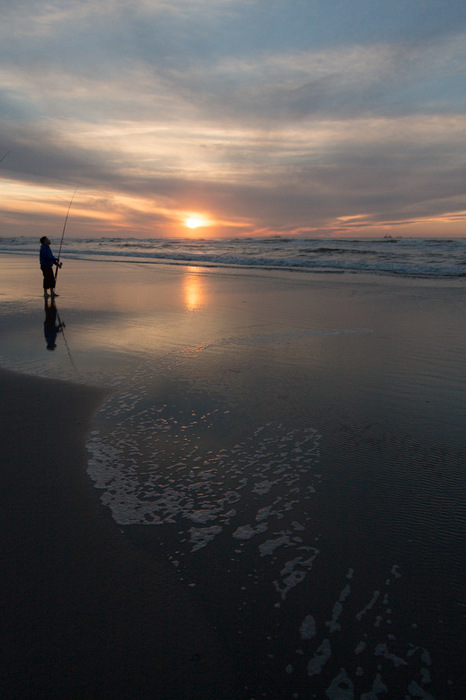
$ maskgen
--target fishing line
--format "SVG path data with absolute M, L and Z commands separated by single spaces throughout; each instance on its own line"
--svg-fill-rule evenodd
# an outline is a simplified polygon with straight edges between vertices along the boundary
M 72 354 L 67 341 L 64 329 L 66 325 L 61 321 L 59 313 L 56 307 L 56 313 L 58 321 L 60 328 L 67 352 L 70 361 L 72 366 L 78 376 L 80 374 L 73 360 Z
M 10 151 L 7 151 L 2 157 L 1 159 L 0 157 L 0 165 L 10 153 Z
M 57 259 L 60 260 L 60 258 L 66 227 L 71 206 L 76 193 L 79 188 L 79 186 L 77 186 L 72 196 L 70 201 L 65 219 L 61 238 L 59 250 Z M 55 273 L 55 282 L 56 282 L 58 274 L 59 265 L 57 264 L 56 270 Z

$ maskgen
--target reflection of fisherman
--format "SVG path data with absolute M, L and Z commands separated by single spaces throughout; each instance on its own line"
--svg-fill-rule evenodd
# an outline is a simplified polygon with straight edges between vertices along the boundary
M 47 350 L 53 351 L 56 347 L 56 338 L 58 333 L 63 331 L 65 324 L 61 322 L 57 323 L 57 311 L 53 298 L 49 304 L 46 298 L 45 303 L 45 307 L 44 334 L 47 346 Z
M 57 265 L 61 268 L 61 264 L 58 259 L 54 257 L 50 248 L 50 240 L 44 235 L 40 240 L 41 245 L 40 254 L 40 264 L 43 275 L 43 279 L 44 297 L 47 298 L 49 296 L 46 290 L 50 289 L 52 297 L 59 296 L 55 292 L 55 278 L 53 270 L 53 265 Z

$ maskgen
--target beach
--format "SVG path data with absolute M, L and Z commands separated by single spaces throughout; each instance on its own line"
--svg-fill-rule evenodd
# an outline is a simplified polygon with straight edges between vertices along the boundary
M 167 564 L 158 557 L 147 558 L 141 550 L 129 544 L 100 503 L 86 476 L 85 438 L 91 416 L 105 395 L 102 391 L 59 381 L 46 380 L 0 371 L 3 472 L 1 479 L 2 545 L 2 698 L 179 697 L 231 697 L 229 664 L 212 631 L 181 588 Z
M 0 355 L 2 396 L 2 485 L 4 600 L 2 691 L 3 697 L 308 698 L 463 698 L 466 691 L 463 667 L 466 605 L 464 401 L 465 393 L 464 315 L 465 288 L 461 279 L 433 280 L 377 275 L 206 268 L 196 266 L 89 260 L 68 260 L 60 273 L 55 310 L 43 302 L 38 262 L 29 256 L 2 255 Z M 49 352 L 51 327 L 55 348 Z

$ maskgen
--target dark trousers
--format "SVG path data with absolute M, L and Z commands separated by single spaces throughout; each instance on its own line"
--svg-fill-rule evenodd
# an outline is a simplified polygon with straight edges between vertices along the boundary
M 54 289 L 55 287 L 55 279 L 54 275 L 53 268 L 48 266 L 40 266 L 43 273 L 43 286 L 44 290 L 49 288 Z

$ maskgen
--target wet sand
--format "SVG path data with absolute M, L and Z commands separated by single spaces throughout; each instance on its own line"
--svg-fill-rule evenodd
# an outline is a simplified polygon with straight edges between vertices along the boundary
M 38 698 L 45 679 L 58 687 L 57 696 L 92 697 L 215 697 L 291 699 L 415 697 L 454 700 L 465 697 L 464 648 L 466 621 L 464 394 L 464 282 L 355 275 L 306 275 L 283 272 L 201 269 L 193 267 L 70 260 L 62 270 L 57 309 L 66 326 L 53 353 L 46 351 L 39 271 L 34 259 L 5 256 L 1 298 L 0 357 L 5 367 L 29 374 L 77 381 L 64 384 L 9 374 L 1 380 L 11 382 L 12 412 L 4 402 L 4 443 L 11 434 L 4 451 L 20 445 L 15 468 L 3 473 L 5 522 L 10 518 L 8 557 L 7 675 Z M 43 455 L 50 430 L 58 436 L 59 458 L 44 466 Z M 44 393 L 53 392 L 54 416 L 42 412 Z
M 37 378 L 0 370 L 2 461 L 0 490 L 2 579 L 0 640 L 1 648 L 1 698 L 209 698 L 232 697 L 230 666 L 214 634 L 176 578 L 169 565 L 129 543 L 98 498 L 87 475 L 84 443 L 92 415 L 108 391 L 74 384 Z

